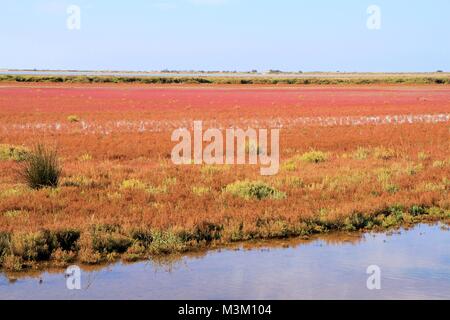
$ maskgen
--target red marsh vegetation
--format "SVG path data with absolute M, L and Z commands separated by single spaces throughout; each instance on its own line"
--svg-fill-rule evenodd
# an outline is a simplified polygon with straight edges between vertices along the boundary
M 255 85 L 161 85 L 18 83 L 1 83 L 0 91 L 0 262 L 5 269 L 20 269 L 41 260 L 63 265 L 77 259 L 85 263 L 96 263 L 121 257 L 131 260 L 158 254 L 184 251 L 202 246 L 252 239 L 302 236 L 335 230 L 354 230 L 384 228 L 431 219 L 449 219 L 450 199 L 450 87 L 446 85 L 283 86 Z M 171 132 L 178 127 L 191 128 L 193 120 L 203 120 L 205 128 L 280 128 L 280 170 L 277 175 L 261 177 L 258 166 L 245 165 L 231 166 L 192 165 L 176 166 L 171 161 Z M 22 162 L 38 143 L 57 150 L 62 171 L 57 187 L 31 189 L 18 173 Z

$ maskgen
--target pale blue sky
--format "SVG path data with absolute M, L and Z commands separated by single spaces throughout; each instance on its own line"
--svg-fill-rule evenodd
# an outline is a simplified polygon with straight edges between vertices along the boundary
M 0 11 L 0 68 L 152 70 L 169 69 L 224 70 L 279 69 L 290 71 L 435 71 L 439 69 L 450 71 L 450 1 L 446 0 L 307 0 L 136 0 L 122 1 L 100 0 L 2 0 Z M 66 26 L 67 15 L 66 10 L 71 3 L 81 7 L 81 31 L 70 31 Z M 381 8 L 381 30 L 369 30 L 365 24 L 369 16 L 365 10 L 373 4 Z

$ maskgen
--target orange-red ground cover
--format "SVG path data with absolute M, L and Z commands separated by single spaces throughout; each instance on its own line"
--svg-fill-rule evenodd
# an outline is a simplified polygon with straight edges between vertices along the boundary
M 354 225 L 353 217 L 370 217 L 396 208 L 405 214 L 400 220 L 409 221 L 408 210 L 413 207 L 438 208 L 448 215 L 450 183 L 450 86 L 276 86 L 177 86 L 46 84 L 14 84 L 0 84 L 0 144 L 32 146 L 40 141 L 57 148 L 63 165 L 63 178 L 58 189 L 30 190 L 19 180 L 15 171 L 17 163 L 11 160 L 0 160 L 0 231 L 18 234 L 49 230 L 77 229 L 82 233 L 78 249 L 88 251 L 81 259 L 90 262 L 94 254 L 92 228 L 108 225 L 118 226 L 112 232 L 126 238 L 135 230 L 158 230 L 175 235 L 190 232 L 204 240 L 199 234 L 214 233 L 222 241 L 301 234 L 313 225 L 318 231 Z M 170 141 L 172 129 L 192 125 L 193 120 L 203 120 L 206 127 L 281 127 L 281 169 L 278 175 L 271 177 L 259 177 L 259 166 L 174 166 L 169 156 L 174 143 Z M 232 196 L 223 189 L 234 181 L 262 181 L 286 194 L 286 199 L 251 200 Z M 327 158 L 318 164 L 305 161 L 301 156 L 312 149 L 322 151 Z M 380 220 L 380 225 L 389 226 L 390 222 Z M 80 121 L 68 121 L 71 114 Z

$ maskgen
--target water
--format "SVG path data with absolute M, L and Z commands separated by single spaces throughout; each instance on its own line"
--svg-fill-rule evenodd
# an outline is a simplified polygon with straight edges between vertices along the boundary
M 423 299 L 450 299 L 450 233 L 441 226 L 420 225 L 413 229 L 390 235 L 383 234 L 349 235 L 336 234 L 309 241 L 300 240 L 268 242 L 247 248 L 242 247 L 185 256 L 170 262 L 144 262 L 127 265 L 120 263 L 104 268 L 82 271 L 82 290 L 68 290 L 63 272 L 28 275 L 13 280 L 4 275 L 0 277 L 0 299 L 204 299 Z M 378 265 L 381 271 L 381 290 L 368 290 L 366 282 L 369 276 L 366 272 L 369 265 Z
M 258 76 L 258 74 L 240 73 L 191 73 L 185 72 L 175 73 L 153 72 L 108 72 L 104 71 L 100 72 L 92 71 L 35 71 L 32 70 L 28 71 L 20 71 L 0 70 L 0 75 L 21 75 L 44 76 L 101 76 L 124 77 L 161 77 L 165 78 L 176 77 L 238 77 L 245 76 L 249 77 Z

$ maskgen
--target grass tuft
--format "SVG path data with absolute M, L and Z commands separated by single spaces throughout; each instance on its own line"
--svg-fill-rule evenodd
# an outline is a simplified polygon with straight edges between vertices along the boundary
M 393 158 L 395 158 L 396 155 L 395 150 L 391 149 L 392 148 L 381 147 L 377 147 L 374 152 L 374 156 L 376 159 L 385 160 L 389 160 Z
M 59 163 L 56 151 L 48 149 L 39 143 L 31 153 L 30 152 L 22 163 L 20 172 L 19 173 L 30 188 L 35 189 L 40 189 L 46 187 L 57 187 L 59 182 L 62 170 Z
M 286 194 L 271 187 L 263 182 L 259 181 L 254 182 L 246 180 L 247 181 L 238 181 L 233 183 L 226 186 L 225 191 L 226 192 L 235 196 L 243 198 L 248 200 L 253 199 L 261 200 L 266 198 L 279 200 L 286 198 Z
M 313 163 L 319 163 L 324 162 L 329 159 L 329 155 L 321 151 L 316 150 L 312 150 L 308 152 L 307 152 L 300 156 L 300 160 L 304 162 Z
M 26 147 L 16 146 L 4 144 L 0 145 L 0 160 L 11 160 L 19 162 L 24 161 L 29 153 L 29 151 Z
M 67 120 L 71 123 L 75 123 L 80 122 L 80 118 L 78 116 L 74 115 L 71 115 L 67 117 Z

